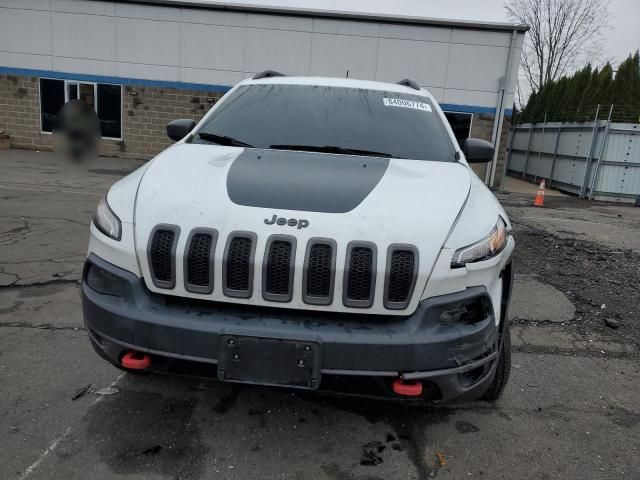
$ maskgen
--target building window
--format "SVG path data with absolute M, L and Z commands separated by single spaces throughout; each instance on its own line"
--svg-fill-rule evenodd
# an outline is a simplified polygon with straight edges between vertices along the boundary
M 472 115 L 471 113 L 445 112 L 444 113 L 461 148 L 465 139 L 469 138 L 471 129 Z
M 41 127 L 43 132 L 52 132 L 55 124 L 57 114 L 64 104 L 70 100 L 79 99 L 91 106 L 97 113 L 101 128 L 102 138 L 122 139 L 122 94 L 120 85 L 87 82 L 67 80 L 60 80 L 40 78 Z
M 121 104 L 121 86 L 109 84 L 97 84 L 97 109 L 98 117 L 100 121 L 102 136 L 110 138 L 121 138 L 121 115 L 122 111 Z
M 57 114 L 60 109 L 65 103 L 65 90 L 64 81 L 58 80 L 40 79 L 40 96 L 42 132 L 52 132 L 56 119 Z

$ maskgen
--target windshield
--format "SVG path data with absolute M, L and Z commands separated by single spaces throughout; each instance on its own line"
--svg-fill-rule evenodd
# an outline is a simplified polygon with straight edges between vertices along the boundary
M 439 161 L 454 161 L 455 149 L 444 125 L 431 103 L 426 97 L 403 93 L 340 87 L 303 85 L 264 84 L 241 86 L 227 97 L 195 135 L 193 143 L 215 143 L 262 148 L 301 150 Z

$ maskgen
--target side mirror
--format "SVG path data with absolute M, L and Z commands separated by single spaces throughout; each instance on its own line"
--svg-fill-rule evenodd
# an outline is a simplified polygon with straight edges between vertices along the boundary
M 191 119 L 179 119 L 169 122 L 166 127 L 167 136 L 174 141 L 178 141 L 184 138 L 196 126 L 196 122 Z
M 462 150 L 468 163 L 486 163 L 492 161 L 494 156 L 495 150 L 492 144 L 485 140 L 474 138 L 467 138 L 463 144 Z

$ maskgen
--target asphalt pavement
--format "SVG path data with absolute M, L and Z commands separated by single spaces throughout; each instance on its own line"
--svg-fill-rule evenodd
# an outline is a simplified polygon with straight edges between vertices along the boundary
M 88 224 L 98 201 L 112 182 L 141 165 L 136 161 L 104 158 L 91 165 L 73 167 L 49 153 L 13 150 L 0 153 L 0 479 L 294 479 L 368 480 L 383 479 L 626 479 L 640 479 L 640 354 L 636 329 L 640 320 L 629 303 L 639 304 L 640 292 L 632 270 L 640 271 L 640 207 L 585 202 L 576 198 L 548 197 L 545 208 L 532 208 L 529 194 L 497 194 L 512 218 L 518 243 L 516 281 L 512 311 L 514 351 L 512 377 L 502 399 L 494 404 L 481 402 L 445 407 L 415 408 L 388 402 L 338 397 L 281 389 L 231 385 L 203 379 L 125 374 L 101 360 L 90 347 L 82 321 L 78 283 L 87 246 Z M 586 261 L 590 253 L 625 261 L 608 267 L 607 282 L 575 290 L 582 277 L 600 277 L 603 269 Z M 617 330 L 606 325 L 607 317 L 618 321 Z M 614 295 L 624 288 L 627 305 Z

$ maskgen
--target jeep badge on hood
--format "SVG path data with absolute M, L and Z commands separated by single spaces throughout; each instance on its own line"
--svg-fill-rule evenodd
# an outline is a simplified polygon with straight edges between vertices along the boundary
M 287 219 L 283 217 L 279 217 L 274 214 L 271 219 L 265 219 L 264 222 L 265 224 L 270 225 L 276 224 L 281 226 L 288 225 L 292 227 L 297 227 L 297 229 L 305 228 L 309 226 L 309 221 L 305 219 L 298 219 L 290 218 L 292 219 Z

